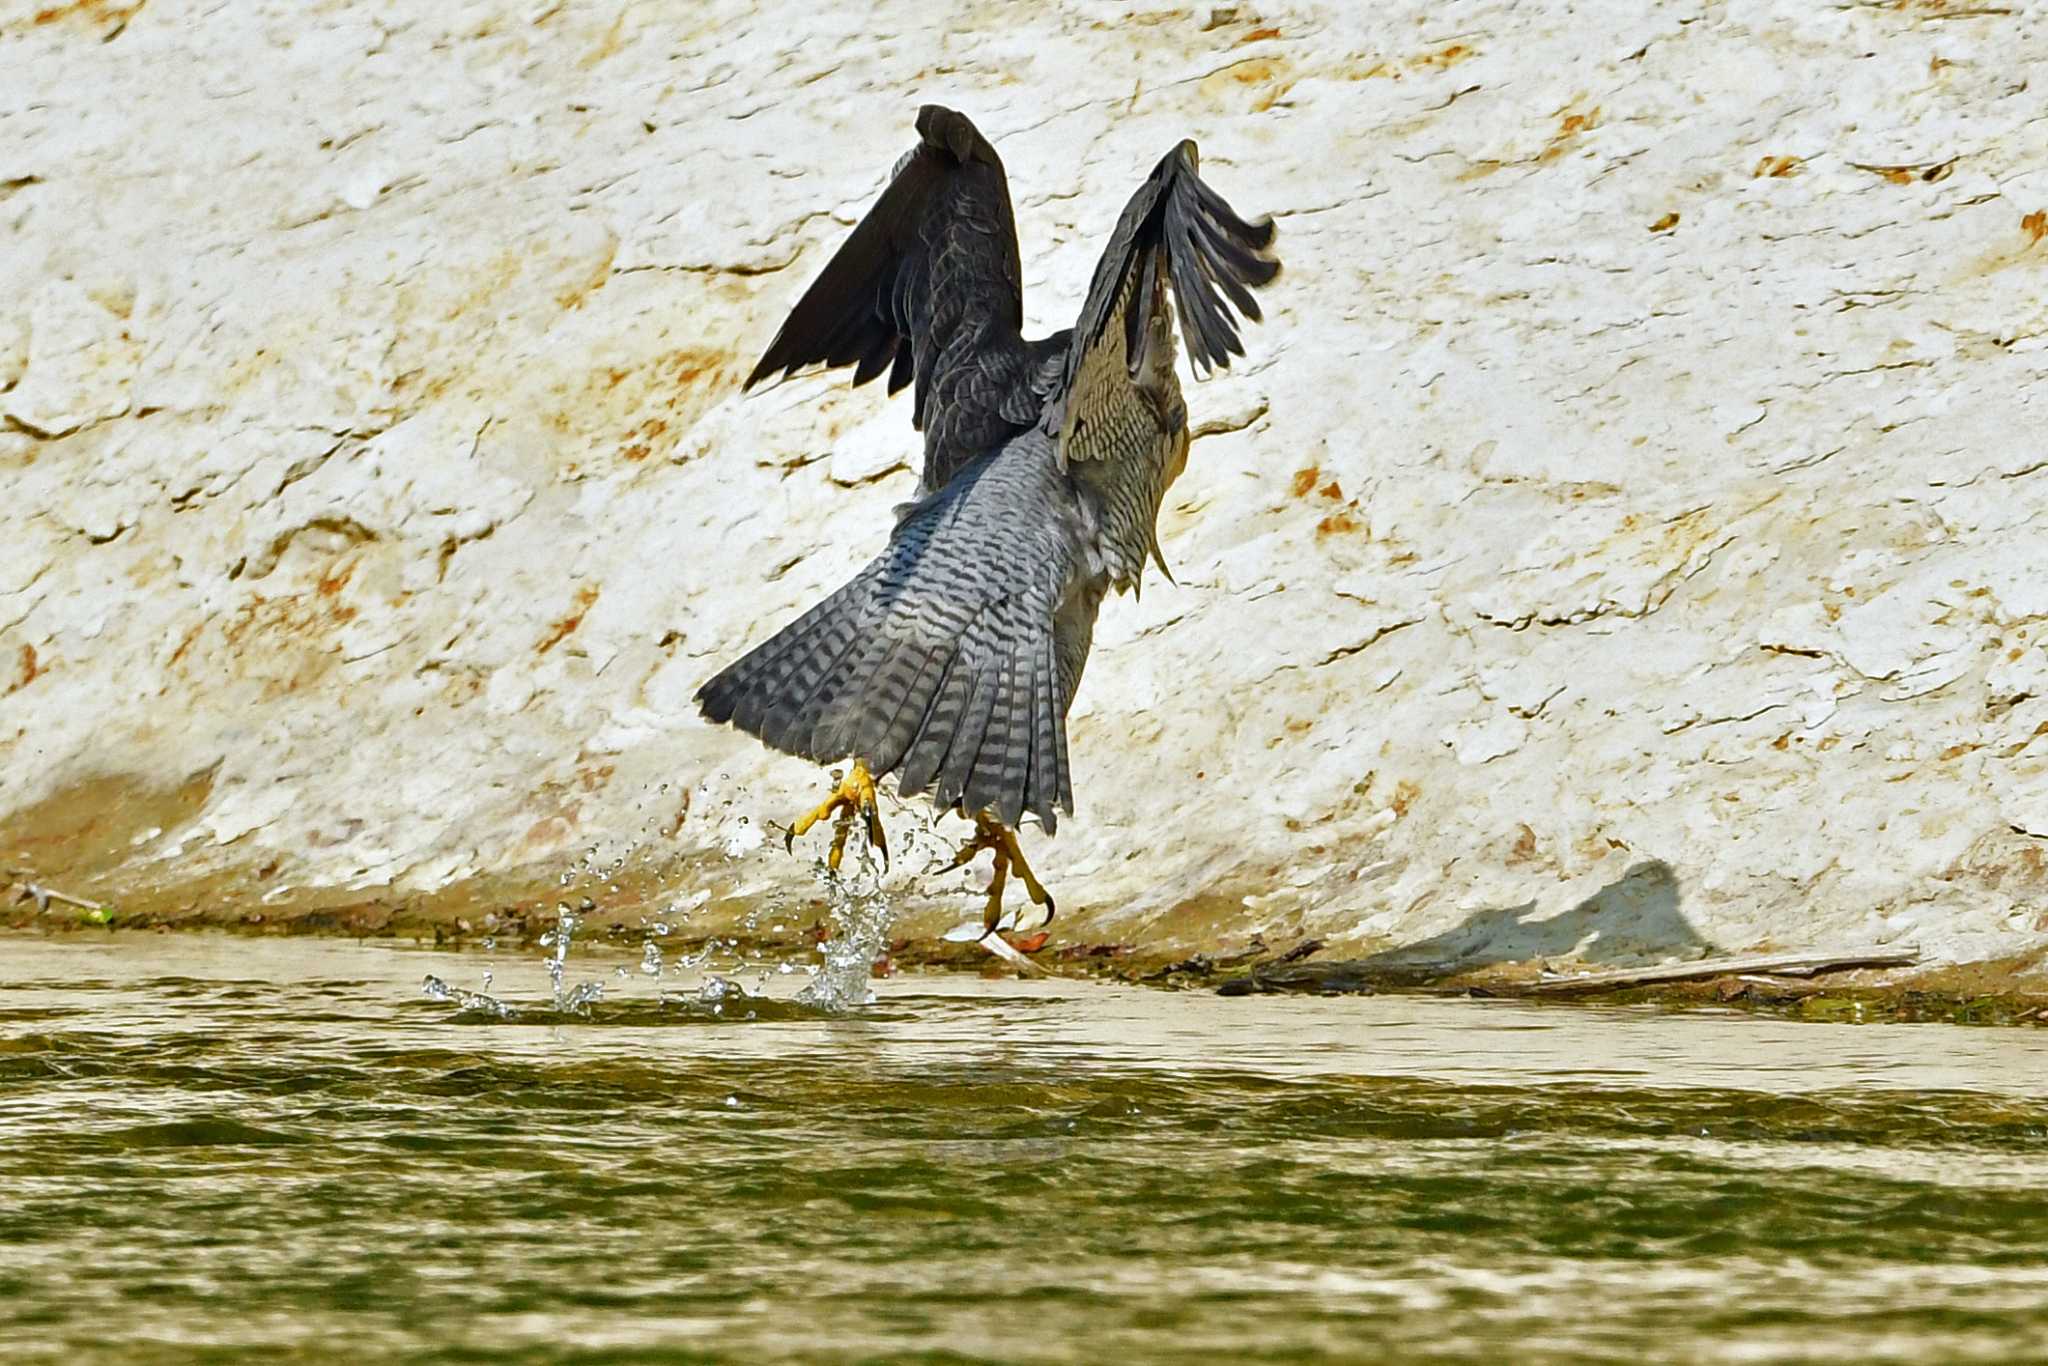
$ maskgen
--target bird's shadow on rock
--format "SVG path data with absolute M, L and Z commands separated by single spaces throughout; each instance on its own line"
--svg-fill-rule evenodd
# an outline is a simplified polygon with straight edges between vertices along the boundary
M 1616 965 L 1676 958 L 1706 957 L 1720 950 L 1683 915 L 1679 879 L 1663 860 L 1647 860 L 1631 866 L 1623 876 L 1561 913 L 1542 917 L 1534 900 L 1514 906 L 1481 910 L 1442 933 L 1356 960 L 1313 962 L 1272 968 L 1224 985 L 1229 994 L 1275 990 L 1354 991 L 1422 984 L 1492 966 L 1567 957 L 1591 964 Z
M 1562 913 L 1540 917 L 1536 901 L 1476 912 L 1459 925 L 1427 939 L 1390 949 L 1361 961 L 1390 967 L 1402 964 L 1456 971 L 1569 956 L 1588 963 L 1618 964 L 1715 952 L 1718 947 L 1698 932 L 1681 910 L 1680 884 L 1672 868 L 1661 860 L 1647 860 L 1631 866 L 1624 875 Z

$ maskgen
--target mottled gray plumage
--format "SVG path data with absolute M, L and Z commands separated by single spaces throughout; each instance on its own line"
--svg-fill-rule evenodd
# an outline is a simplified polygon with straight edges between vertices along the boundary
M 1175 367 L 1174 307 L 1198 373 L 1244 353 L 1233 313 L 1259 318 L 1251 291 L 1277 275 L 1271 222 L 1246 223 L 1200 178 L 1192 141 L 1169 152 L 1128 204 L 1096 269 L 1077 327 L 1034 342 L 1021 337 L 1021 273 L 1005 175 L 994 150 L 962 114 L 927 105 L 916 120 L 921 143 L 903 159 L 884 194 L 801 298 L 747 383 L 817 365 L 854 365 L 856 385 L 888 371 L 890 392 L 914 384 L 913 422 L 926 438 L 920 496 L 902 510 L 887 549 L 847 584 L 706 684 L 697 699 L 708 719 L 731 722 L 779 749 L 824 763 L 859 757 L 876 779 L 893 771 L 904 796 L 928 791 L 939 808 L 988 813 L 1011 829 L 1032 813 L 1049 833 L 1074 802 L 1065 727 L 1105 592 L 1137 587 L 1147 556 L 1159 559 L 1155 523 L 1165 491 L 1184 465 L 1189 431 Z

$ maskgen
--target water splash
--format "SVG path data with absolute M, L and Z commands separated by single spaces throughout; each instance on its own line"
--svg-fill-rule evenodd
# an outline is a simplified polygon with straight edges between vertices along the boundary
M 427 974 L 422 981 L 422 996 L 431 1001 L 452 1003 L 459 1013 L 471 1013 L 484 1015 L 501 1020 L 511 1020 L 516 1014 L 512 1007 L 483 991 L 473 992 L 452 986 L 433 974 Z M 490 979 L 487 972 L 484 985 L 488 988 Z
M 557 926 L 542 934 L 539 943 L 551 951 L 545 962 L 550 981 L 553 1007 L 557 1013 L 587 1013 L 589 1005 L 603 998 L 603 981 L 586 982 L 571 988 L 566 983 L 566 967 L 576 932 L 582 923 L 582 917 L 596 909 L 595 903 L 587 896 L 573 909 L 565 902 L 557 903 Z
M 812 981 L 795 997 L 799 1003 L 836 1011 L 871 1004 L 876 1000 L 871 984 L 874 963 L 886 950 L 894 917 L 893 906 L 881 886 L 881 877 L 870 851 L 863 846 L 849 874 L 844 863 L 840 872 L 831 871 L 821 860 L 814 874 L 826 897 L 832 924 L 832 935 L 818 947 L 822 962 Z
M 565 983 L 566 961 L 580 919 L 566 903 L 557 903 L 558 920 L 555 928 L 543 933 L 539 941 L 540 945 L 551 950 L 546 962 L 555 1008 L 561 1010 L 565 997 Z
M 556 1008 L 561 1014 L 588 1015 L 594 1005 L 603 999 L 606 985 L 601 981 L 590 981 L 579 985 L 557 999 Z
M 816 902 L 770 896 L 747 908 L 734 926 L 712 925 L 710 936 L 690 932 L 696 915 L 714 901 L 709 887 L 674 893 L 647 909 L 639 922 L 638 962 L 605 962 L 596 968 L 602 980 L 579 983 L 568 969 L 579 937 L 586 941 L 621 891 L 620 879 L 639 864 L 675 864 L 681 855 L 664 851 L 687 818 L 716 855 L 744 864 L 769 855 L 782 860 L 781 842 L 764 838 L 776 826 L 744 811 L 749 794 L 721 773 L 719 784 L 673 789 L 665 783 L 646 800 L 654 804 L 639 830 L 578 847 L 556 870 L 560 889 L 555 922 L 538 937 L 550 989 L 529 1013 L 588 1017 L 609 989 L 622 1008 L 632 1009 L 633 981 L 644 980 L 656 1006 L 672 1005 L 733 1018 L 753 1017 L 753 1010 L 730 1008 L 730 991 L 755 1004 L 775 998 L 815 1010 L 839 1011 L 871 1004 L 876 998 L 870 984 L 874 962 L 885 954 L 895 913 L 882 887 L 877 855 L 856 832 L 838 873 L 828 871 L 822 859 L 813 865 L 829 918 L 829 935 L 812 950 L 778 950 L 756 942 L 764 932 L 786 945 L 813 918 Z M 899 852 L 913 857 L 929 835 L 914 822 L 904 822 Z M 793 1001 L 776 983 L 800 973 L 809 978 Z M 647 869 L 657 879 L 668 869 Z

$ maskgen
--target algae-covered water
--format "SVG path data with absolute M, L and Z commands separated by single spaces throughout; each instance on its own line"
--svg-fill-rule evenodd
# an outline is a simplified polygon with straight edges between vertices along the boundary
M 147 937 L 0 942 L 0 1356 L 8 1360 L 820 1360 L 2007 1361 L 2048 1358 L 2048 1038 L 2041 1031 L 1800 1024 L 1738 1016 L 1393 997 L 1309 1001 L 925 976 L 880 981 L 876 1004 L 846 1016 L 641 977 L 631 970 L 582 1016 L 554 1011 L 543 965 L 498 959 L 494 993 L 516 1016 L 421 994 L 425 976 L 476 990 L 483 960 L 380 945 Z

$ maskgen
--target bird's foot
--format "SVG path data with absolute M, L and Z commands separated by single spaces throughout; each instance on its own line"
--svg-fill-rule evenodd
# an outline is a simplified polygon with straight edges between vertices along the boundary
M 983 812 L 975 815 L 976 831 L 958 850 L 951 862 L 933 871 L 942 873 L 963 867 L 984 849 L 994 852 L 994 866 L 984 914 L 984 934 L 994 934 L 1002 919 L 1002 902 L 1010 873 L 1014 871 L 1024 884 L 1029 901 L 1045 909 L 1045 921 L 1049 922 L 1056 913 L 1055 903 L 1026 860 L 1013 832 Z
M 882 856 L 884 872 L 888 869 L 889 853 L 886 838 L 879 817 L 876 786 L 863 761 L 856 760 L 848 774 L 835 790 L 819 807 L 797 820 L 787 831 L 785 848 L 793 853 L 794 841 L 824 819 L 833 818 L 834 833 L 827 857 L 828 866 L 835 874 L 840 868 L 846 843 L 856 814 L 864 818 L 867 840 Z

